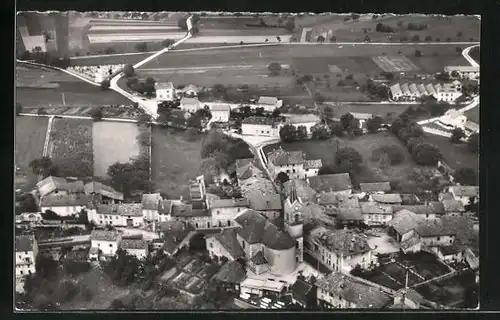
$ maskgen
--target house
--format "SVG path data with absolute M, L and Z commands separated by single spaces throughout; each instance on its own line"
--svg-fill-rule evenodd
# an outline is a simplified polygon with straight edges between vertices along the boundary
M 264 117 L 251 116 L 243 120 L 241 128 L 242 132 L 242 135 L 267 136 L 271 137 L 275 137 L 279 136 L 279 130 L 274 124 L 274 120 Z
M 71 193 L 84 193 L 84 186 L 82 181 L 68 182 L 65 178 L 50 176 L 35 184 L 37 188 L 40 198 L 51 195 L 67 195 Z
M 419 309 L 421 303 L 424 299 L 418 292 L 413 289 L 409 288 L 404 288 L 397 291 L 394 297 L 394 305 L 390 308 L 395 309 Z
M 273 179 L 277 177 L 278 174 L 282 172 L 287 174 L 290 179 L 303 179 L 305 175 L 304 165 L 306 160 L 305 159 L 305 154 L 301 151 L 284 151 L 281 147 L 267 154 L 267 160 L 268 169 Z
M 329 192 L 327 193 L 323 193 L 316 195 L 316 203 L 328 209 L 343 208 L 360 208 L 360 203 L 358 197 L 353 195 L 337 194 L 333 192 Z
M 460 262 L 464 261 L 465 257 L 465 248 L 462 244 L 455 243 L 451 245 L 441 246 L 436 246 L 431 248 L 431 251 L 441 260 L 450 263 L 456 262 Z
M 190 84 L 181 89 L 176 90 L 177 93 L 183 93 L 181 94 L 185 97 L 197 97 L 200 91 L 200 87 L 199 89 L 197 86 Z
M 385 204 L 394 205 L 403 203 L 400 194 L 373 194 L 369 196 L 369 201 L 378 202 L 376 203 Z
M 457 200 L 443 200 L 442 202 L 444 209 L 446 215 L 460 215 L 464 213 L 465 209 L 461 201 Z
M 173 101 L 175 98 L 175 89 L 172 82 L 157 82 L 156 84 L 155 82 L 156 99 L 157 103 L 159 103 L 167 101 Z
M 421 202 L 420 198 L 418 197 L 414 194 L 400 194 L 401 199 L 402 201 L 402 205 L 413 205 L 420 204 Z
M 120 232 L 113 230 L 114 231 L 102 230 L 92 230 L 90 235 L 91 243 L 91 248 L 97 248 L 100 254 L 110 257 L 115 255 L 119 247 L 120 243 L 122 239 L 122 235 Z
M 40 203 L 40 209 L 42 213 L 49 211 L 53 211 L 59 216 L 69 216 L 79 214 L 82 210 L 86 209 L 90 201 L 90 197 L 84 194 L 53 194 L 48 196 L 41 198 Z
M 225 291 L 228 292 L 236 293 L 240 291 L 240 284 L 246 277 L 246 272 L 243 266 L 237 261 L 230 261 L 223 265 L 220 270 L 216 273 L 212 279 Z
M 391 297 L 386 294 L 379 289 L 358 281 L 351 277 L 337 272 L 332 272 L 327 276 L 318 280 L 316 284 L 317 286 L 317 295 L 318 305 L 330 309 L 345 309 L 366 308 L 381 309 L 389 306 L 392 301 Z
M 450 84 L 444 84 L 441 88 L 437 90 L 437 99 L 438 101 L 442 101 L 448 103 L 455 103 L 455 102 L 462 94 L 462 92 L 457 90 L 457 89 L 454 85 Z
M 432 83 L 430 83 L 425 86 L 425 87 L 427 94 L 427 95 L 431 96 L 435 98 L 437 98 L 437 93 Z
M 292 302 L 299 305 L 303 308 L 310 308 L 316 305 L 317 295 L 317 288 L 313 285 L 301 279 L 297 279 L 295 283 L 290 288 L 292 295 Z
M 214 105 L 210 106 L 210 112 L 212 116 L 211 121 L 216 122 L 221 122 L 225 123 L 229 122 L 230 110 L 230 106 L 228 105 L 218 104 L 220 105 Z
M 193 203 L 185 204 L 187 203 L 174 203 L 172 206 L 171 215 L 172 219 L 179 221 L 184 221 L 189 223 L 195 227 L 195 229 L 203 229 L 212 228 L 212 218 L 209 212 L 202 208 L 198 209 L 193 207 Z
M 426 204 L 404 205 L 392 205 L 393 212 L 398 212 L 404 209 L 410 211 L 414 213 L 418 216 L 422 218 L 429 219 L 434 219 L 439 218 L 441 214 L 436 213 L 436 209 L 433 206 L 436 204 L 432 205 L 429 203 L 430 204 Z M 440 204 L 439 202 L 436 203 Z
M 198 110 L 202 108 L 202 106 L 198 98 L 193 98 L 183 97 L 180 101 L 180 106 L 179 106 L 182 111 L 186 111 L 191 113 L 195 113 Z
M 393 210 L 391 206 L 386 204 L 381 204 L 373 202 L 365 202 L 361 204 L 361 210 L 363 217 L 364 223 L 369 226 L 380 225 L 384 225 L 388 222 L 393 219 Z
M 411 95 L 411 99 L 414 100 L 415 100 L 420 97 L 420 94 L 415 83 L 411 83 L 409 86 L 409 90 Z
M 273 97 L 261 96 L 257 102 L 256 108 L 264 108 L 264 111 L 268 112 L 272 112 L 276 109 L 280 108 L 282 105 L 282 100 L 277 99 L 279 98 Z
M 391 191 L 391 186 L 389 182 L 378 182 L 374 183 L 360 183 L 360 190 L 361 192 L 366 194 L 379 193 L 384 194 L 382 193 L 387 193 Z
M 432 215 L 433 213 L 435 218 L 439 217 L 445 214 L 444 205 L 443 206 L 442 202 L 436 201 L 430 201 L 428 204 L 429 210 L 430 208 L 430 212 Z
M 290 115 L 284 115 L 285 119 L 284 123 L 279 124 L 279 129 L 280 129 L 285 125 L 291 125 L 298 129 L 298 127 L 302 126 L 306 128 L 306 131 L 308 135 L 312 135 L 311 127 L 312 128 L 322 120 L 317 115 L 311 114 L 292 114 Z
M 469 205 L 469 204 L 473 203 L 477 203 L 479 198 L 479 187 L 477 186 L 453 186 L 449 187 L 448 192 L 452 195 L 453 199 L 461 202 L 463 206 Z
M 120 248 L 124 250 L 127 254 L 134 256 L 139 260 L 141 260 L 147 257 L 149 252 L 148 251 L 148 244 L 145 240 L 139 239 L 122 239 L 120 243 Z
M 160 193 L 155 193 L 153 194 L 143 194 L 141 203 L 142 207 L 142 215 L 144 220 L 147 221 L 158 221 L 159 217 L 158 216 L 159 204 L 163 199 Z
M 480 74 L 480 70 L 479 66 L 445 66 L 444 69 L 445 72 L 451 74 L 449 75 L 453 78 L 462 79 L 477 80 L 479 78 Z M 453 75 L 456 74 L 456 77 Z
M 421 83 L 417 85 L 416 88 L 418 90 L 418 94 L 420 98 L 421 97 L 429 95 L 426 89 L 424 84 L 422 83 Z
M 36 273 L 36 260 L 38 253 L 38 245 L 37 241 L 34 236 L 22 235 L 24 236 L 15 236 L 15 253 L 16 257 L 15 274 L 16 278 L 19 277 L 23 277 L 32 274 Z
M 263 251 L 258 251 L 252 258 L 248 260 L 247 265 L 249 270 L 253 272 L 255 274 L 259 275 L 269 271 L 269 267 L 267 259 L 265 258 L 263 253 L 261 252 Z
M 401 85 L 402 94 L 402 98 L 409 100 L 411 99 L 411 93 L 409 89 L 409 85 L 406 83 L 405 83 Z
M 232 219 L 239 213 L 246 209 L 250 206 L 250 202 L 245 198 L 238 199 L 225 199 L 215 200 L 208 202 L 207 200 L 207 206 L 209 211 L 212 218 L 212 227 L 228 227 L 232 226 Z
M 256 279 L 248 277 L 240 283 L 240 293 L 243 294 L 254 295 L 259 297 L 268 296 L 274 296 L 280 297 L 284 293 L 285 287 L 285 283 L 271 280 Z
M 356 120 L 358 121 L 359 127 L 359 128 L 364 130 L 365 133 L 366 131 L 366 123 L 369 119 L 373 118 L 373 114 L 369 113 L 357 113 L 351 112 L 351 113 Z
M 263 193 L 259 191 L 259 187 L 251 190 L 247 190 L 244 194 L 245 198 L 249 199 L 249 208 L 259 212 L 264 215 L 269 219 L 273 219 L 279 216 L 282 210 L 282 203 L 280 195 L 273 192 L 267 193 Z
M 302 201 L 306 203 L 311 202 L 316 202 L 317 195 L 315 191 L 306 184 L 308 183 L 304 180 L 296 179 L 291 179 L 284 183 L 282 191 L 286 199 L 289 197 L 292 191 L 296 192 L 298 197 L 302 199 Z
M 158 223 L 158 225 L 155 230 L 163 240 L 162 248 L 164 252 L 168 255 L 172 256 L 176 254 L 183 246 L 188 245 L 189 241 L 189 237 L 195 229 L 192 225 L 184 221 L 171 220 Z
M 462 91 L 462 83 L 458 80 L 454 80 L 451 84 L 454 86 L 457 91 Z
M 332 230 L 319 226 L 311 231 L 306 238 L 306 250 L 309 254 L 322 263 L 331 270 L 345 273 L 349 273 L 357 264 L 362 268 L 368 268 L 374 260 L 372 250 L 364 237 L 353 231 L 348 229 L 338 230 Z
M 403 93 L 399 84 L 398 82 L 390 87 L 390 92 L 392 100 L 397 101 L 403 97 Z
M 84 191 L 86 195 L 91 196 L 95 195 L 99 195 L 102 202 L 105 203 L 121 203 L 124 199 L 123 193 L 117 191 L 111 187 L 104 184 L 96 181 L 92 181 L 84 185 Z
M 93 208 L 88 210 L 88 217 L 89 221 L 93 221 L 96 225 L 101 226 L 111 225 L 116 226 L 139 227 L 143 225 L 144 221 L 142 213 L 142 204 L 127 203 L 125 204 L 99 204 Z
M 439 246 L 451 246 L 454 242 L 456 237 L 457 231 L 453 229 L 450 225 L 446 224 L 442 219 L 436 219 L 431 221 L 425 221 L 419 224 L 415 230 L 418 234 L 422 240 L 422 243 L 428 247 Z
M 207 250 L 211 259 L 218 257 L 218 258 L 225 257 L 230 261 L 234 261 L 240 259 L 245 258 L 245 253 L 240 244 L 237 238 L 237 230 L 233 228 L 229 229 L 223 229 L 219 234 L 211 235 L 206 237 L 206 244 Z
M 467 247 L 464 251 L 464 258 L 467 263 L 471 269 L 476 270 L 479 268 L 479 255 L 477 251 Z
M 165 116 L 165 121 L 167 125 L 171 127 L 183 129 L 187 129 L 187 120 L 188 120 L 190 116 L 189 112 L 181 110 L 173 109 Z
M 348 173 L 342 173 L 340 174 L 331 174 L 309 177 L 306 180 L 308 184 L 312 189 L 318 193 L 323 193 L 332 192 L 336 194 L 351 194 L 352 190 L 352 183 L 350 177 Z
M 158 207 L 158 221 L 161 222 L 168 221 L 171 219 L 171 215 L 174 201 L 170 200 L 160 200 Z
M 415 252 L 420 251 L 422 242 L 419 235 L 416 231 L 420 224 L 426 220 L 414 213 L 406 209 L 404 209 L 395 213 L 393 219 L 386 224 L 389 226 L 389 234 L 393 237 L 399 242 L 403 252 Z

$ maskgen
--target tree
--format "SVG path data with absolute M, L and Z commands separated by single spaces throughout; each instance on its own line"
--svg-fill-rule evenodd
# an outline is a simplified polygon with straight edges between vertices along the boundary
M 358 172 L 360 171 L 363 160 L 361 155 L 356 149 L 349 147 L 346 147 L 338 149 L 335 155 L 335 164 L 337 168 L 346 168 L 349 173 Z
M 422 165 L 430 166 L 437 165 L 437 163 L 442 157 L 440 150 L 434 145 L 426 143 L 421 143 L 413 148 L 412 153 L 413 158 L 417 164 Z
M 457 37 L 460 38 L 463 36 L 463 32 L 459 31 L 457 33 Z
M 373 150 L 372 155 L 370 160 L 376 162 L 380 162 L 382 158 L 387 157 L 388 160 L 390 165 L 397 165 L 403 162 L 405 158 L 405 157 L 399 146 L 395 145 L 386 145 Z
M 311 128 L 312 135 L 312 139 L 321 140 L 325 140 L 329 138 L 330 137 L 330 133 L 328 128 L 326 125 L 320 124 L 318 123 Z
M 43 108 L 39 108 L 37 111 L 37 115 L 47 115 L 47 113 L 45 109 L 46 108 L 41 107 Z
M 344 131 L 343 126 L 340 122 L 331 122 L 329 125 L 332 135 L 339 137 L 341 137 L 344 135 Z
M 133 66 L 129 64 L 125 65 L 125 66 L 123 70 L 123 74 L 124 73 L 126 77 L 130 77 L 134 75 L 135 71 Z
M 279 75 L 282 69 L 282 67 L 280 63 L 275 62 L 268 64 L 268 69 L 272 76 L 276 76 Z
M 378 131 L 381 127 L 383 124 L 383 120 L 380 116 L 376 116 L 371 118 L 366 121 L 367 130 L 372 133 L 374 133 Z
M 111 279 L 114 282 L 118 285 L 123 287 L 128 285 L 133 282 L 136 278 L 139 268 L 139 261 L 135 256 L 129 255 L 122 249 L 118 249 L 115 256 L 104 266 L 103 270 Z
M 428 42 L 432 41 L 432 37 L 428 35 L 428 36 L 425 37 L 425 41 L 429 41 Z
M 326 41 L 324 40 L 326 40 L 324 36 L 321 35 L 317 37 L 317 42 L 322 43 Z
M 295 23 L 292 19 L 288 19 L 284 26 L 284 27 L 288 32 L 292 33 L 294 31 L 295 27 Z
M 478 185 L 478 173 L 476 169 L 472 168 L 459 168 L 454 172 L 453 176 L 456 182 L 461 184 L 462 185 L 471 185 L 473 186 Z
M 184 17 L 178 20 L 178 24 L 179 28 L 181 28 L 183 30 L 188 30 L 187 20 L 188 19 Z
M 263 107 L 259 107 L 255 109 L 255 115 L 258 116 L 263 116 L 264 114 L 265 109 Z
M 103 116 L 102 107 L 94 107 L 91 112 L 91 116 L 93 121 L 99 121 L 101 120 Z
M 16 103 L 16 109 L 15 113 L 16 111 L 16 116 L 20 114 L 21 112 L 22 114 L 22 109 L 23 109 L 22 105 L 20 103 Z
M 277 176 L 275 180 L 282 184 L 283 184 L 290 180 L 288 175 L 284 172 L 280 172 Z
M 341 116 L 341 123 L 344 131 L 351 133 L 353 132 L 355 128 L 359 127 L 359 123 L 357 119 L 355 119 L 353 115 L 350 113 L 348 113 Z
M 336 42 L 336 36 L 334 35 L 332 35 L 330 39 L 331 42 Z
M 176 42 L 172 39 L 164 39 L 162 42 L 162 46 L 165 47 L 169 47 Z
M 414 56 L 418 58 L 421 57 L 422 57 L 422 52 L 420 50 L 416 50 L 414 54 Z
M 303 140 L 307 139 L 308 135 L 307 132 L 307 128 L 304 126 L 298 126 L 296 133 L 296 136 L 297 140 Z
M 480 152 L 480 146 L 479 135 L 478 133 L 474 133 L 470 135 L 468 141 L 467 139 L 467 144 L 468 148 L 471 152 L 478 153 Z
M 57 168 L 49 157 L 43 156 L 45 157 L 38 158 L 33 160 L 29 163 L 29 167 L 31 168 L 33 173 L 38 175 L 39 174 L 43 176 L 44 178 L 54 173 L 56 173 L 57 169 L 55 168 Z
M 139 42 L 141 43 L 137 43 L 135 46 L 136 51 L 141 52 L 146 52 L 147 50 L 147 43 L 145 42 Z
M 101 90 L 108 90 L 110 87 L 110 81 L 107 79 L 103 80 L 100 84 L 100 86 Z
M 451 142 L 456 144 L 461 142 L 461 139 L 466 137 L 465 133 L 462 128 L 457 127 L 452 130 L 452 135 L 450 138 Z
M 297 140 L 297 132 L 296 128 L 292 125 L 290 124 L 286 124 L 281 128 L 279 133 L 280 137 L 283 142 L 291 142 Z
M 419 35 L 415 35 L 412 37 L 412 41 L 415 42 L 419 42 L 420 40 L 420 39 Z

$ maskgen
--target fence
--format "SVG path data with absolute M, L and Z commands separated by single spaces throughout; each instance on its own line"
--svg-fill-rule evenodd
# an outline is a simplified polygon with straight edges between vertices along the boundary
M 370 281 L 350 274 L 346 274 L 346 276 L 350 277 L 358 281 L 370 286 L 380 289 L 380 290 L 392 295 L 394 295 L 398 292 L 397 291 L 386 287 L 376 283 Z
M 431 282 L 443 280 L 454 276 L 458 274 L 460 272 L 458 271 L 452 271 L 452 272 L 436 277 L 420 283 L 414 285 L 410 288 L 416 289 L 414 288 L 427 284 Z

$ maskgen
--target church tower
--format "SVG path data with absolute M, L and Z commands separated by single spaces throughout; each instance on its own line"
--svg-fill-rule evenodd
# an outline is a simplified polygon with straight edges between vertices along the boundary
M 304 207 L 304 205 L 297 193 L 295 181 L 291 179 L 290 184 L 290 193 L 288 197 L 285 202 L 284 209 L 284 213 L 285 217 L 284 221 L 285 229 L 291 237 L 296 240 L 296 258 L 297 262 L 303 262 L 303 221 L 302 210 Z

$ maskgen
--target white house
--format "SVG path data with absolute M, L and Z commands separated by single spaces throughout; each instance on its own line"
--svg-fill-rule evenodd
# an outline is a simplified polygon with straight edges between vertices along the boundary
M 408 83 L 404 83 L 401 85 L 402 97 L 402 98 L 409 99 L 411 99 L 412 96 L 410 91 Z
M 221 199 L 217 200 L 207 201 L 207 205 L 211 215 L 212 219 L 212 227 L 227 227 L 234 226 L 234 223 L 232 221 L 238 214 L 249 207 L 250 205 L 249 201 L 245 198 L 238 199 Z
M 403 97 L 403 93 L 401 87 L 399 83 L 396 83 L 390 87 L 390 91 L 392 100 L 397 101 Z
M 317 115 L 311 114 L 304 114 L 302 115 L 282 115 L 286 118 L 284 123 L 279 124 L 279 129 L 285 125 L 287 124 L 292 125 L 297 129 L 300 125 L 306 128 L 306 131 L 308 135 L 312 135 L 311 128 L 313 127 L 321 121 L 321 120 Z
M 364 223 L 369 226 L 378 225 L 384 225 L 388 222 L 393 219 L 393 208 L 389 205 L 380 204 L 373 202 L 363 202 L 361 205 L 361 210 L 363 215 Z
M 88 217 L 89 221 L 93 221 L 97 226 L 108 226 L 106 225 L 115 226 L 139 227 L 144 224 L 144 220 L 142 212 L 142 204 L 127 203 L 125 204 L 100 204 L 87 210 Z
M 278 148 L 267 155 L 268 162 L 267 160 L 268 169 L 274 179 L 281 172 L 286 173 L 290 179 L 303 179 L 305 174 L 304 166 L 306 162 L 304 153 L 301 151 L 285 151 L 280 148 Z
M 261 107 L 265 109 L 263 110 L 267 112 L 272 112 L 276 109 L 281 107 L 282 105 L 282 100 L 280 100 L 276 97 L 261 96 L 258 101 L 256 107 L 257 108 Z
M 479 78 L 480 74 L 480 69 L 478 65 L 478 67 L 472 66 L 445 66 L 444 69 L 445 72 L 450 74 L 450 75 L 453 79 L 453 74 L 457 74 L 456 78 L 461 79 L 465 79 L 476 80 Z
M 163 200 L 160 194 L 161 193 L 156 193 L 152 194 L 143 194 L 142 197 L 142 215 L 145 221 L 158 221 L 158 214 L 159 204 L 161 200 Z
M 433 97 L 437 99 L 437 93 L 432 83 L 428 83 L 425 87 L 427 94 L 428 95 Z
M 229 122 L 230 112 L 230 106 L 228 105 L 220 104 L 217 105 L 212 105 L 210 108 L 210 112 L 212 116 L 212 121 L 217 122 L 225 122 L 223 123 Z
M 411 95 L 411 99 L 414 100 L 415 100 L 420 97 L 420 94 L 415 83 L 411 83 L 409 86 L 409 90 Z
M 40 208 L 41 212 L 46 212 L 49 210 L 54 212 L 60 216 L 67 216 L 79 214 L 83 209 L 86 209 L 90 201 L 90 197 L 84 194 L 59 194 L 57 195 L 51 195 L 41 198 L 40 203 Z
M 104 256 L 114 256 L 119 247 L 119 245 L 122 239 L 122 235 L 119 231 L 97 230 L 92 230 L 90 237 L 91 241 L 91 248 L 97 248 L 100 254 Z
M 448 190 L 448 192 L 452 195 L 455 200 L 459 201 L 465 206 L 470 204 L 471 200 L 475 203 L 479 201 L 479 187 L 477 186 L 450 186 Z
M 197 97 L 200 90 L 197 86 L 190 84 L 181 89 L 176 90 L 177 93 L 181 93 L 184 97 Z
M 139 239 L 122 239 L 120 243 L 120 248 L 124 250 L 127 254 L 135 256 L 136 258 L 140 260 L 147 257 L 149 252 L 148 251 L 148 244 L 145 240 Z
M 462 246 L 458 244 L 451 244 L 453 245 L 440 246 L 432 247 L 431 250 L 440 260 L 451 263 L 452 262 L 460 262 L 464 261 L 465 257 L 465 247 Z
M 156 99 L 158 103 L 166 101 L 173 101 L 175 97 L 175 89 L 172 82 L 165 82 L 167 83 L 161 82 L 163 83 L 155 83 L 156 97 Z
M 437 100 L 449 103 L 455 103 L 455 101 L 462 95 L 462 91 L 458 90 L 456 86 L 452 84 L 444 84 L 441 88 L 437 90 Z
M 437 122 L 442 125 L 451 130 L 451 129 L 458 128 L 464 128 L 464 126 L 467 120 L 466 116 L 459 112 L 458 110 L 454 109 L 448 109 L 443 116 L 441 116 Z
M 15 241 L 15 256 L 16 254 L 15 262 L 16 260 L 15 273 L 16 277 L 23 277 L 27 275 L 34 274 L 36 271 L 36 258 L 38 254 L 38 245 L 36 240 L 34 236 L 16 236 Z
M 273 120 L 265 117 L 252 116 L 245 119 L 244 120 L 241 127 L 242 131 L 242 135 L 266 136 L 271 137 L 275 137 L 279 136 L 279 130 L 274 124 Z
M 183 97 L 180 102 L 180 106 L 179 106 L 181 110 L 193 113 L 202 108 L 202 106 L 198 98 L 195 98 Z
M 416 86 L 416 87 L 418 91 L 420 97 L 429 95 L 429 94 L 426 89 L 425 85 L 422 83 L 421 83 Z

